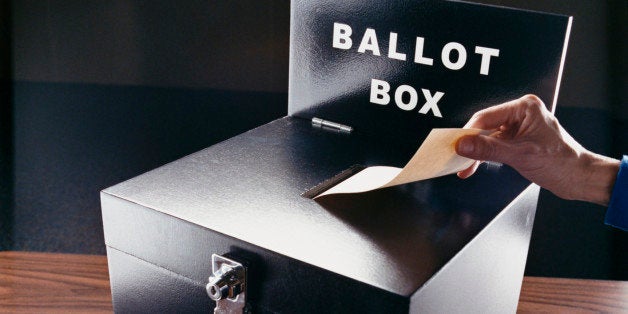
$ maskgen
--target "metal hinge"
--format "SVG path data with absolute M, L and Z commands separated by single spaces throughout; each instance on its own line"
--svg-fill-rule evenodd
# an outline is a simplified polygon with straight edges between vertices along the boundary
M 313 126 L 337 131 L 346 133 L 350 133 L 353 131 L 353 127 L 349 126 L 335 122 L 330 121 L 315 117 L 313 117 L 311 121 Z

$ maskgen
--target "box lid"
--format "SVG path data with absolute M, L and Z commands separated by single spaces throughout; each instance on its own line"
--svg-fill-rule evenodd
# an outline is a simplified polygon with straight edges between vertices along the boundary
M 462 127 L 475 111 L 532 93 L 538 95 L 552 112 L 557 102 L 558 90 L 572 17 L 453 1 L 376 1 L 316 1 L 296 0 L 292 3 L 290 56 L 289 114 L 309 119 L 317 117 L 352 126 L 356 132 L 365 132 L 375 136 L 414 141 L 417 137 L 425 137 L 433 127 Z

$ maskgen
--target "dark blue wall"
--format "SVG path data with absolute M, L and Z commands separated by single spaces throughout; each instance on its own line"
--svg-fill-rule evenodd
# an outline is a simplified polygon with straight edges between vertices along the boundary
M 4 58 L 12 67 L 10 97 L 13 106 L 3 106 L 3 119 L 12 123 L 2 123 L 3 144 L 2 165 L 7 167 L 2 173 L 2 249 L 91 253 L 105 254 L 99 199 L 100 190 L 284 115 L 287 109 L 289 18 L 289 2 L 285 1 L 113 1 L 24 1 L 12 1 L 10 19 L 2 20 L 13 37 L 11 43 L 12 59 Z
M 0 1 L 0 250 L 7 249 L 11 247 L 11 239 L 9 236 L 12 232 L 13 223 L 12 219 L 13 215 L 13 191 L 12 138 L 12 130 L 11 77 L 11 22 L 10 5 L 9 1 Z
M 24 250 L 96 253 L 105 254 L 98 191 L 257 126 L 285 114 L 287 97 L 284 93 L 208 90 L 66 83 L 16 82 L 14 86 L 15 123 L 14 136 L 15 140 L 14 225 L 12 236 L 14 250 Z

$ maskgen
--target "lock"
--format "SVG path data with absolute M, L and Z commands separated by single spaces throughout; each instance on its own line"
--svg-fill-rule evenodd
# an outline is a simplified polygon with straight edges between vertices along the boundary
M 241 263 L 217 254 L 212 254 L 212 274 L 209 278 L 206 287 L 207 293 L 212 300 L 216 301 L 216 306 L 214 310 L 215 314 L 238 314 L 248 312 L 246 305 L 246 289 L 247 271 L 245 266 Z

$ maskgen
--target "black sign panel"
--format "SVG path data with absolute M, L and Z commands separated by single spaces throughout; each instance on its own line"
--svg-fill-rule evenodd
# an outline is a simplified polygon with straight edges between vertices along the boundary
M 401 0 L 379 1 L 301 1 L 292 2 L 289 114 L 309 119 L 316 117 L 352 126 L 356 132 L 417 143 L 434 127 L 461 127 L 475 111 L 531 93 L 539 96 L 552 111 L 556 103 L 561 72 L 571 21 L 571 17 L 451 1 L 407 1 Z

